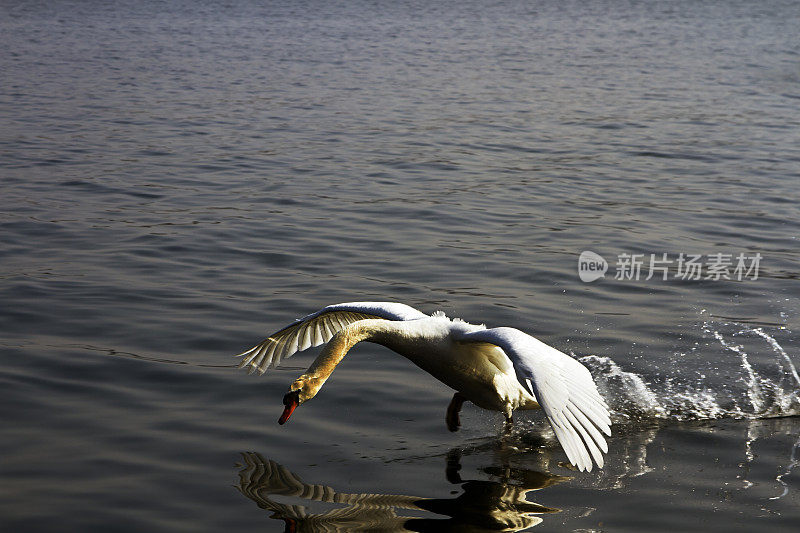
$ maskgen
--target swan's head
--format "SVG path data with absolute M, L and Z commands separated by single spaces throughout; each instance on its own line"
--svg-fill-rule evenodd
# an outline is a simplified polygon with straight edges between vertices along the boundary
M 278 422 L 281 426 L 287 421 L 295 409 L 301 404 L 315 396 L 324 382 L 324 380 L 303 375 L 290 385 L 289 392 L 283 397 L 284 410 Z

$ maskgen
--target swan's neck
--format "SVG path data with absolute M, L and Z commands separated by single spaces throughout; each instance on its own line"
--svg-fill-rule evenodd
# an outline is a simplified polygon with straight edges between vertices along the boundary
M 390 322 L 382 319 L 366 319 L 354 323 L 344 328 L 333 336 L 305 373 L 301 376 L 290 386 L 290 390 L 301 390 L 301 402 L 313 398 L 341 361 L 356 344 L 363 341 L 378 340 L 383 332 L 385 333 Z

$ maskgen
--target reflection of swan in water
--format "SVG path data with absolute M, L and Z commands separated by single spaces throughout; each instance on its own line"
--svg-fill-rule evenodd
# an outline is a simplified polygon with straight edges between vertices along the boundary
M 292 384 L 284 398 L 285 409 L 278 423 L 284 424 L 297 406 L 314 397 L 349 350 L 359 342 L 368 341 L 383 345 L 402 355 L 456 391 L 447 411 L 447 423 L 452 432 L 459 428 L 459 412 L 463 403 L 469 401 L 483 408 L 502 412 L 510 424 L 513 410 L 543 409 L 569 460 L 581 470 L 592 470 L 593 462 L 603 467 L 603 453 L 609 451 L 603 434 L 610 435 L 611 422 L 606 404 L 598 392 L 588 369 L 571 357 L 516 329 L 505 327 L 488 329 L 482 325 L 474 325 L 436 313 L 430 316 L 404 304 L 384 302 L 358 302 L 328 306 L 280 330 L 242 355 L 241 366 L 262 372 L 298 351 L 327 342 L 326 347 L 307 371 Z
M 270 517 L 285 521 L 287 531 L 342 532 L 377 531 L 393 532 L 414 531 L 424 532 L 471 531 L 520 531 L 543 522 L 540 515 L 559 511 L 525 500 L 530 491 L 545 488 L 568 478 L 519 469 L 507 469 L 501 476 L 502 481 L 461 480 L 458 451 L 448 455 L 447 479 L 452 483 L 461 485 L 463 493 L 452 499 L 423 498 L 403 495 L 341 493 L 329 486 L 304 483 L 298 476 L 279 464 L 256 453 L 243 453 L 244 464 L 239 473 L 240 480 L 238 489 L 262 508 L 274 512 Z M 340 506 L 325 512 L 310 513 L 304 505 L 282 503 L 274 500 L 276 496 L 280 498 L 290 497 Z M 397 514 L 397 509 L 420 512 L 425 511 L 450 518 L 403 516 Z

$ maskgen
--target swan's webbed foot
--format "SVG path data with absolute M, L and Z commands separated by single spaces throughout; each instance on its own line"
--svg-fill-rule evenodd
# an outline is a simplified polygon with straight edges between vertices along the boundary
M 456 432 L 460 427 L 460 418 L 459 414 L 464 402 L 466 401 L 466 397 L 456 391 L 447 409 L 446 416 L 446 423 L 449 431 Z

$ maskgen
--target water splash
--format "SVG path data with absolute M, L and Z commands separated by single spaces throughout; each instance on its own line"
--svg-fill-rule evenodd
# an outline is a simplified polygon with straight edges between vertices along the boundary
M 769 498 L 771 500 L 777 500 L 782 498 L 789 494 L 790 490 L 789 484 L 787 482 L 784 478 L 790 476 L 795 468 L 800 465 L 800 438 L 799 436 L 792 448 L 790 460 L 789 464 L 781 474 L 777 475 L 775 479 L 782 487 L 782 491 L 779 495 Z
M 719 331 L 709 331 L 714 337 L 725 349 L 739 355 L 741 367 L 745 374 L 744 381 L 747 387 L 746 392 L 754 413 L 764 412 L 765 408 L 765 400 L 763 396 L 761 384 L 763 380 L 758 376 L 749 361 L 748 355 L 742 346 L 731 343 L 726 340 Z
M 775 338 L 760 327 L 733 322 L 716 323 L 706 318 L 699 327 L 708 342 L 702 347 L 695 346 L 692 351 L 710 351 L 702 357 L 712 365 L 714 372 L 698 373 L 698 377 L 693 380 L 682 374 L 646 377 L 623 369 L 609 357 L 591 355 L 579 358 L 592 372 L 602 395 L 608 400 L 614 421 L 673 420 L 698 420 L 728 418 L 741 418 L 754 419 L 800 415 L 800 375 L 790 356 Z M 773 372 L 754 362 L 766 358 L 774 363 Z M 728 380 L 722 375 L 721 368 L 732 374 Z M 677 353 L 675 362 L 685 354 Z M 680 365 L 674 364 L 676 372 Z
M 774 351 L 782 356 L 784 363 L 778 363 L 778 365 L 783 371 L 784 378 L 790 374 L 794 381 L 794 386 L 800 387 L 800 377 L 796 368 L 791 359 L 783 348 L 778 343 L 775 339 L 764 332 L 762 328 L 755 328 L 752 331 L 766 340 L 770 344 Z
M 609 406 L 615 418 L 635 419 L 662 418 L 666 417 L 666 412 L 658 397 L 648 386 L 642 377 L 634 373 L 622 370 L 617 363 L 608 357 L 589 355 L 579 360 L 592 370 L 601 395 L 609 402 Z

